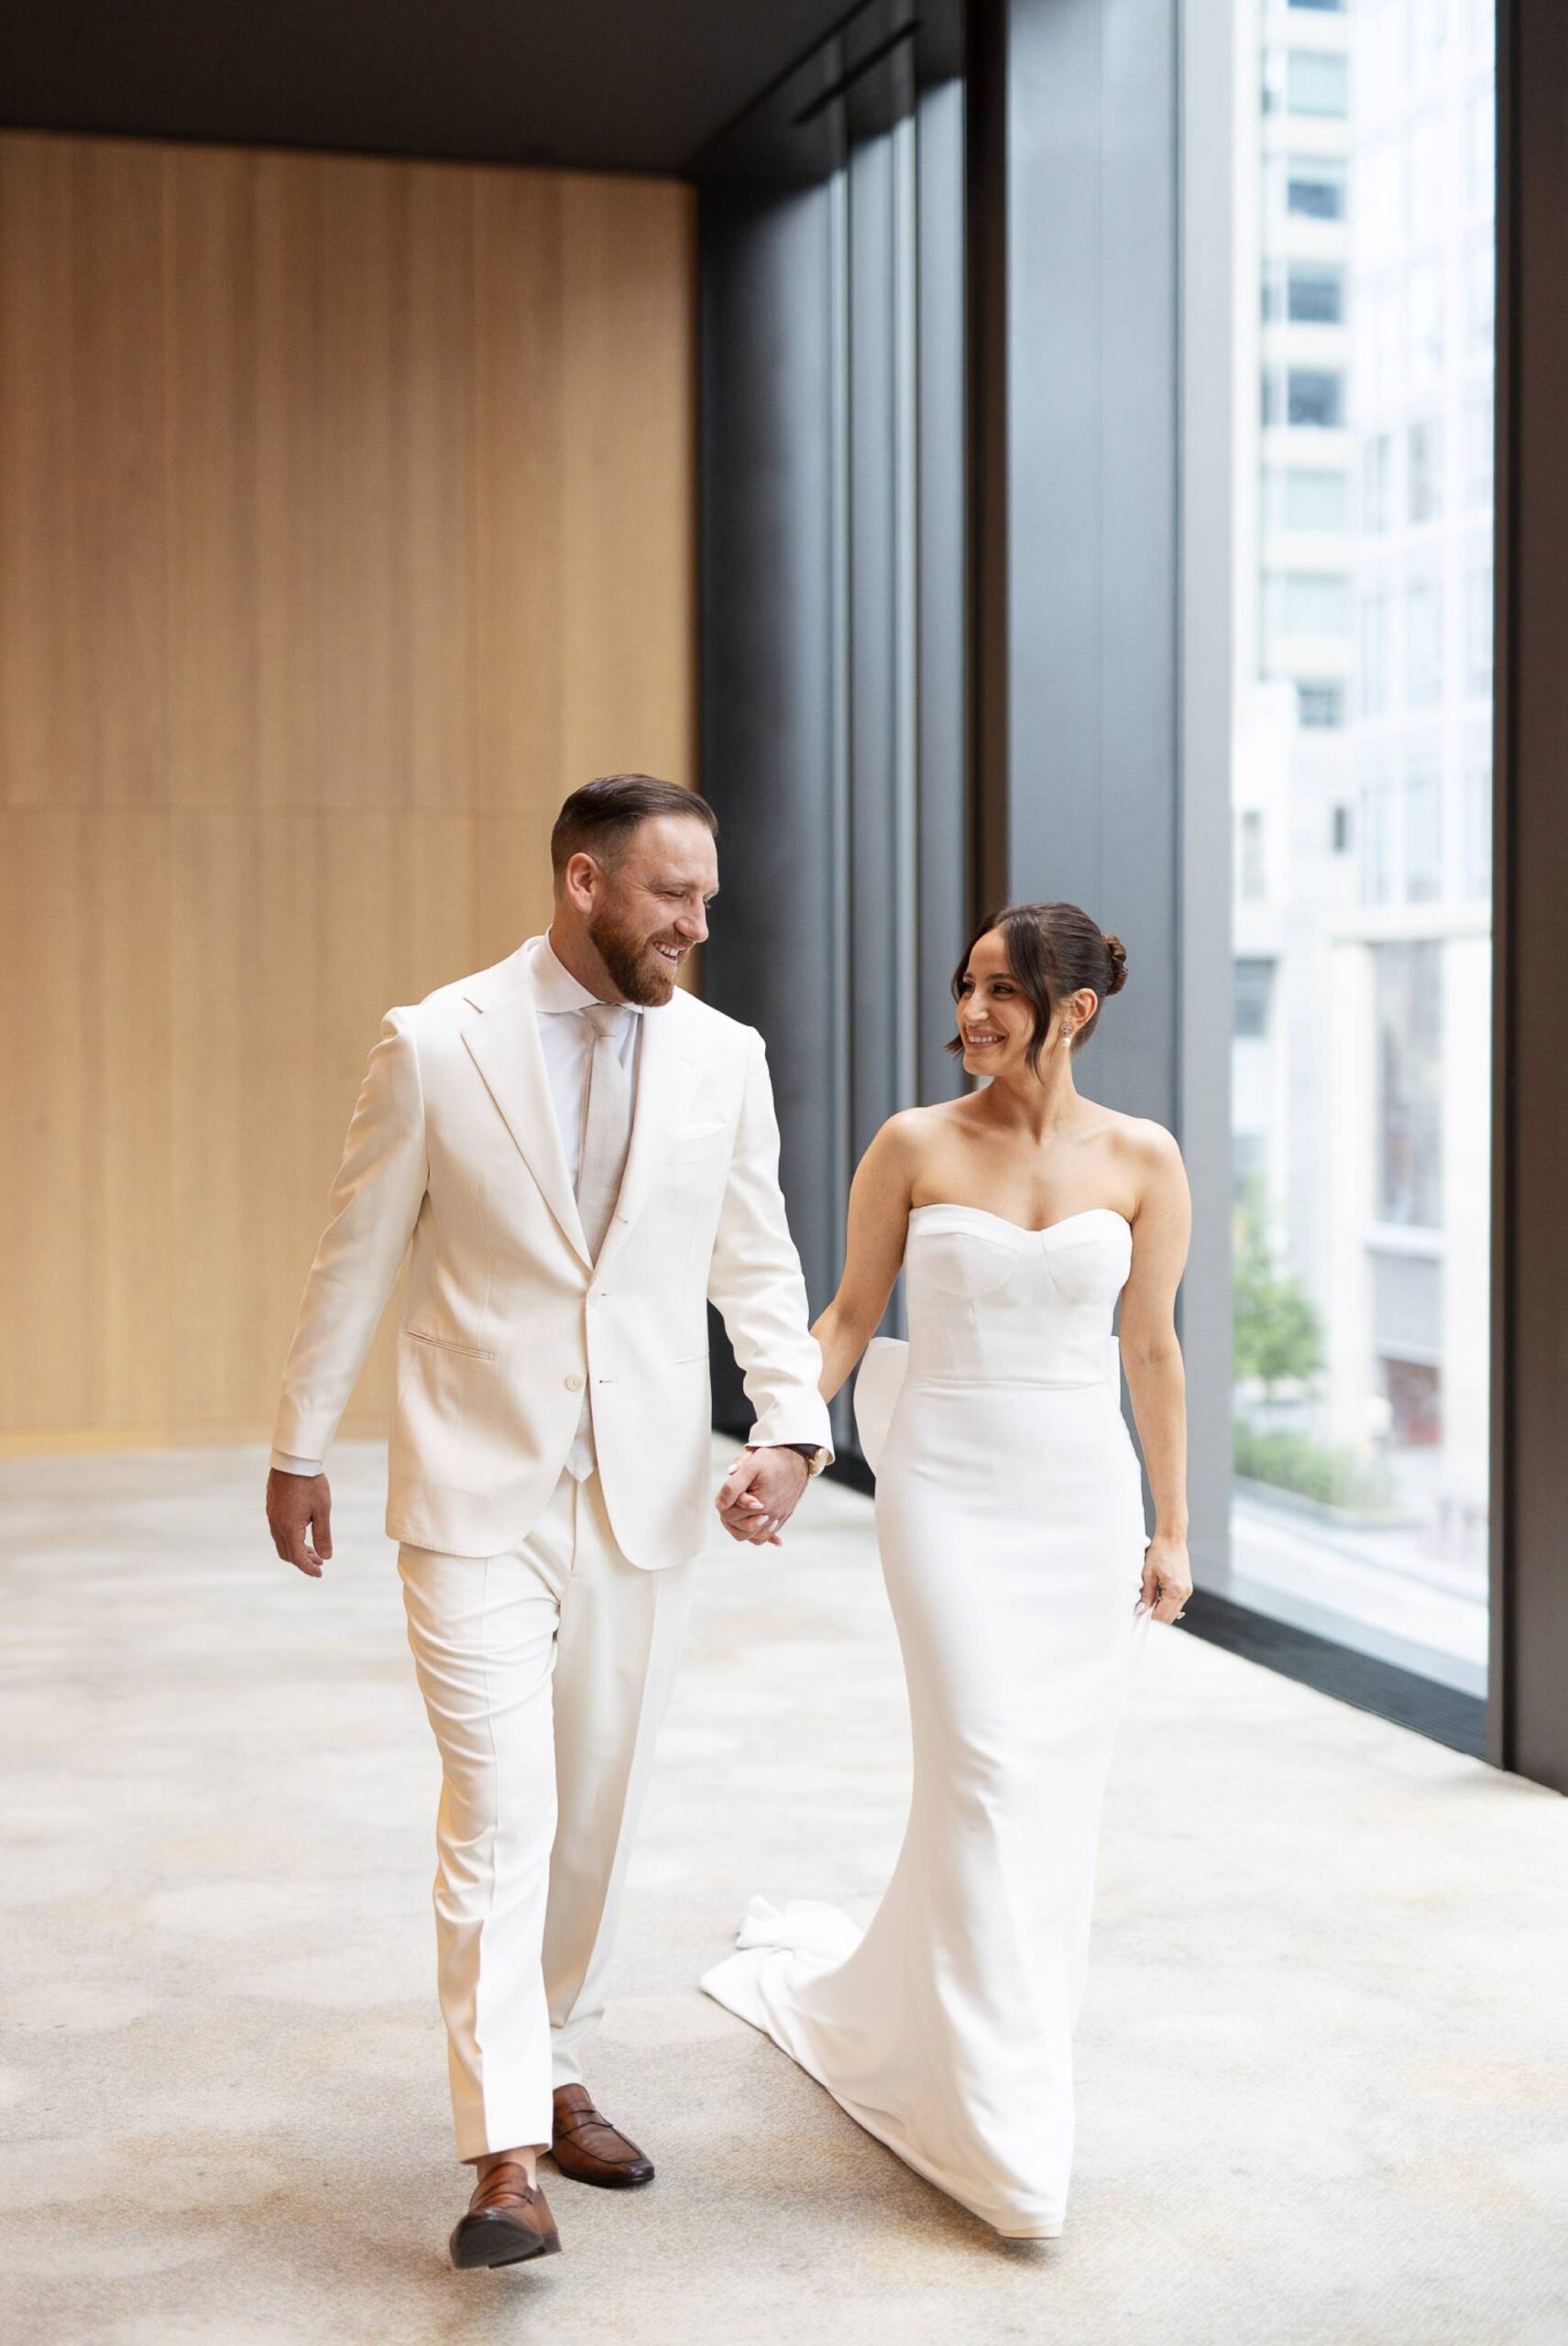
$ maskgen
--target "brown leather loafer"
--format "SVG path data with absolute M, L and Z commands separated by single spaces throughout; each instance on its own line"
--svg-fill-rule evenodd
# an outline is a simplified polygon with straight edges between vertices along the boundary
M 449 2245 L 452 2264 L 459 2269 L 502 2266 L 560 2251 L 560 2239 L 542 2190 L 529 2184 L 521 2163 L 502 2159 L 477 2184 L 467 2209 L 453 2231 Z
M 654 2177 L 654 2165 L 632 2142 L 611 2125 L 595 2107 L 585 2086 L 570 2085 L 554 2090 L 553 2152 L 557 2169 L 576 2181 L 603 2187 L 626 2188 L 643 2184 Z

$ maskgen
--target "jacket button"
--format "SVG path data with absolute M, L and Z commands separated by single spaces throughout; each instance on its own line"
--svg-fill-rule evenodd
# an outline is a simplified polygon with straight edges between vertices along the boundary
M 585 1381 L 583 1376 L 575 1373 L 566 1376 L 565 1380 L 565 1387 L 572 1391 L 582 1389 Z

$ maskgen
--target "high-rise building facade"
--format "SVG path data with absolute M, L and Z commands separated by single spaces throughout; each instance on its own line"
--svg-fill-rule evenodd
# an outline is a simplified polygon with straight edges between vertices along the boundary
M 1256 422 L 1237 435 L 1237 512 L 1256 519 L 1242 559 L 1235 744 L 1234 1141 L 1237 1209 L 1237 1475 L 1233 1528 L 1236 1590 L 1268 1609 L 1478 1693 L 1484 1684 L 1487 1439 L 1494 192 L 1494 0 L 1261 0 L 1255 17 L 1259 98 L 1253 236 L 1237 236 L 1238 268 L 1255 262 Z

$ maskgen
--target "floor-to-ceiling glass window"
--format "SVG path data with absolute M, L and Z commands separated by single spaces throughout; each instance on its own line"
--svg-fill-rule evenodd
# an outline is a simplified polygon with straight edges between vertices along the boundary
M 1233 1122 L 1234 1368 L 1231 1595 L 1251 1606 L 1469 1693 L 1486 1690 L 1487 1524 L 1495 0 L 1236 0 L 1245 100 L 1234 243 L 1243 380 L 1234 456 L 1240 552 L 1234 637 Z

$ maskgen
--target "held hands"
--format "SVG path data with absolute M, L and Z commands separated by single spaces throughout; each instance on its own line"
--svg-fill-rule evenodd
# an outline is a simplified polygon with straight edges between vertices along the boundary
M 715 1504 L 725 1528 L 735 1540 L 751 1544 L 782 1545 L 780 1531 L 795 1508 L 810 1474 L 806 1460 L 796 1452 L 777 1447 L 742 1451 L 720 1484 Z
M 330 1485 L 324 1474 L 310 1476 L 272 1469 L 269 1474 L 266 1501 L 268 1520 L 278 1555 L 309 1576 L 321 1578 L 323 1562 L 332 1559 Z M 306 1536 L 313 1530 L 314 1545 Z
M 1171 1622 L 1179 1617 L 1193 1586 L 1186 1540 L 1168 1534 L 1157 1535 L 1150 1540 L 1145 1551 L 1141 1595 L 1134 1610 L 1138 1614 L 1150 1613 L 1157 1621 Z

